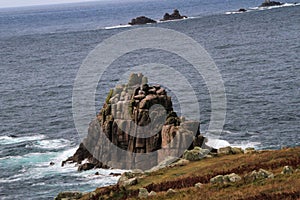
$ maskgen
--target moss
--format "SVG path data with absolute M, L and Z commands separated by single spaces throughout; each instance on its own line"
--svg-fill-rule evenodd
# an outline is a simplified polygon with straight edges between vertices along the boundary
M 114 92 L 113 88 L 112 90 L 111 88 L 106 98 L 106 101 L 105 99 L 106 104 L 109 104 L 109 100 L 110 100 Z

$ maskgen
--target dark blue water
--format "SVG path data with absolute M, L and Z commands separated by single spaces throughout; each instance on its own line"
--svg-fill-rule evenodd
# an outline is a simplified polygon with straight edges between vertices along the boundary
M 116 183 L 117 178 L 109 177 L 110 170 L 100 170 L 101 176 L 94 176 L 95 170 L 78 174 L 74 166 L 60 167 L 60 162 L 72 154 L 80 141 L 75 129 L 72 114 L 72 90 L 77 71 L 85 57 L 103 40 L 119 32 L 131 29 L 135 27 L 119 28 L 107 30 L 104 28 L 127 23 L 133 17 L 144 15 L 157 19 L 161 18 L 165 12 L 170 12 L 177 7 L 181 13 L 195 18 L 179 21 L 146 26 L 169 28 L 186 34 L 198 42 L 207 50 L 218 66 L 224 82 L 227 98 L 226 120 L 220 145 L 253 146 L 260 149 L 271 149 L 286 146 L 295 146 L 300 144 L 299 128 L 300 116 L 300 34 L 300 6 L 295 6 L 253 11 L 241 14 L 225 15 L 226 11 L 233 11 L 242 7 L 246 8 L 258 6 L 261 1 L 203 1 L 190 0 L 182 2 L 151 1 L 124 3 L 105 3 L 77 4 L 58 6 L 0 10 L 0 100 L 1 104 L 0 115 L 0 199 L 52 199 L 60 190 L 74 190 L 89 191 L 98 186 Z M 111 67 L 101 84 L 105 91 L 114 86 L 122 74 L 130 67 L 155 61 L 179 68 L 187 63 L 183 60 L 167 53 L 148 50 L 144 52 L 133 52 L 117 60 Z M 189 76 L 201 106 L 201 131 L 205 133 L 209 122 L 210 106 L 209 94 L 203 81 L 191 73 L 186 72 L 185 76 Z M 98 93 L 96 106 L 100 107 L 105 98 L 104 94 Z M 48 166 L 51 161 L 55 162 L 55 166 Z

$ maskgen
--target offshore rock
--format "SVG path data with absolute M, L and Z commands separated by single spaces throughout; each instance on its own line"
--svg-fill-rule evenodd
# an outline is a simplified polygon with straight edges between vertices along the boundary
M 175 9 L 172 14 L 166 13 L 165 14 L 163 17 L 164 18 L 160 21 L 166 21 L 170 20 L 183 19 L 187 18 L 187 16 L 182 16 L 179 12 L 179 10 Z
M 264 7 L 275 6 L 283 5 L 283 3 L 279 2 L 266 0 L 265 2 L 260 5 L 260 7 Z
M 132 21 L 127 24 L 134 25 L 140 25 L 152 23 L 156 23 L 156 21 L 147 17 L 143 16 L 142 16 L 135 18 L 131 20 Z
M 207 141 L 200 133 L 200 122 L 196 121 L 189 121 L 177 116 L 173 109 L 172 100 L 163 87 L 159 85 L 148 85 L 148 79 L 141 74 L 136 74 L 132 73 L 127 84 L 118 85 L 108 93 L 108 95 L 102 108 L 95 119 L 89 124 L 87 137 L 82 142 L 74 155 L 70 157 L 61 164 L 72 163 L 81 164 L 84 160 L 94 165 L 94 168 L 107 168 L 108 166 L 116 168 L 137 169 L 146 170 L 165 160 L 169 156 L 180 157 L 186 149 L 190 150 L 197 146 L 204 148 L 209 148 L 203 144 Z M 146 153 L 150 156 L 145 160 L 140 156 Z M 92 165 L 79 167 L 83 170 L 90 168 Z M 138 133 L 146 136 L 144 137 L 139 137 Z

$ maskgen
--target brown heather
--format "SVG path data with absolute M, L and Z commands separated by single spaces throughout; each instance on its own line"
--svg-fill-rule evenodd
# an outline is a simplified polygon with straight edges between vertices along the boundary
M 139 180 L 137 185 L 121 188 L 116 185 L 97 189 L 94 192 L 94 196 L 90 193 L 85 195 L 82 199 L 85 200 L 91 199 L 95 200 L 102 199 L 138 199 L 138 189 L 144 187 L 149 191 L 153 191 L 157 192 L 157 196 L 147 198 L 150 199 L 157 199 L 188 200 L 201 199 L 205 200 L 210 199 L 235 200 L 239 199 L 248 200 L 267 200 L 300 199 L 300 172 L 296 172 L 290 175 L 284 175 L 280 174 L 283 167 L 288 165 L 296 169 L 300 167 L 300 147 L 288 148 L 280 150 L 268 150 L 260 151 L 250 154 L 227 155 L 204 159 L 200 161 L 191 162 L 185 166 L 169 167 L 150 174 Z M 208 182 L 213 176 L 235 173 L 242 177 L 254 170 L 258 170 L 261 168 L 273 172 L 275 176 L 274 179 L 265 179 L 252 182 L 247 181 L 243 178 L 241 181 L 224 185 L 218 184 L 214 185 Z M 175 194 L 167 195 L 166 191 L 171 188 L 177 191 Z M 204 186 L 200 189 L 193 186 L 200 181 Z

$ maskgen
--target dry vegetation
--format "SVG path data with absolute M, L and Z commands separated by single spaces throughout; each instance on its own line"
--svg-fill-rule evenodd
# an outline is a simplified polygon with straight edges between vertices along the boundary
M 83 197 L 84 200 L 91 199 L 138 199 L 138 189 L 143 187 L 150 191 L 156 191 L 158 195 L 147 199 L 184 199 L 188 200 L 193 199 L 245 199 L 249 200 L 264 199 L 300 199 L 300 171 L 296 172 L 290 175 L 284 175 L 280 174 L 283 167 L 288 165 L 296 169 L 300 167 L 300 147 L 272 151 L 260 151 L 250 154 L 243 154 L 219 156 L 189 163 L 188 165 L 179 167 L 167 168 L 149 174 L 139 180 L 137 185 L 119 188 L 117 185 L 103 188 L 99 188 Z M 242 177 L 254 170 L 258 170 L 262 168 L 274 173 L 275 179 L 266 179 L 253 182 L 249 182 L 244 179 L 236 183 L 232 183 L 224 185 L 214 185 L 208 182 L 213 177 L 220 174 L 223 175 L 232 173 L 236 173 Z M 176 190 L 176 194 L 167 195 L 166 191 L 171 188 Z M 203 188 L 198 188 L 193 186 L 199 182 L 203 183 Z

